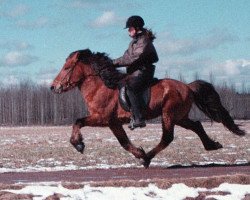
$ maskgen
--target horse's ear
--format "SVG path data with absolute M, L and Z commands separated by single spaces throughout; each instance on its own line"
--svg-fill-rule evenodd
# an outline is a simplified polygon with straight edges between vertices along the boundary
M 79 60 L 79 56 L 80 54 L 78 50 L 73 57 L 75 60 Z
M 77 51 L 73 52 L 68 56 L 69 57 L 65 60 L 68 61 L 70 59 L 72 61 L 76 62 L 79 58 L 79 52 Z

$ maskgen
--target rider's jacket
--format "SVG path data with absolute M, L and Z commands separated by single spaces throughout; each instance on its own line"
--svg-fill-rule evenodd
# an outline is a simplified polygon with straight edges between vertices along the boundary
M 112 61 L 117 66 L 126 66 L 127 68 L 127 73 L 131 74 L 138 70 L 142 72 L 145 71 L 151 71 L 153 70 L 150 68 L 154 68 L 153 63 L 156 63 L 158 60 L 158 56 L 155 48 L 153 44 L 154 36 L 151 31 L 149 31 L 145 29 L 134 38 L 130 43 L 128 48 L 125 52 L 123 56 Z

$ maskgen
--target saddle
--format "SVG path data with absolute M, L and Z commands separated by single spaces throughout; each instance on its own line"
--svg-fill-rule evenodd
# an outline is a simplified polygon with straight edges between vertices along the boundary
M 153 78 L 153 79 L 149 84 L 149 86 L 142 91 L 141 96 L 142 97 L 141 100 L 142 107 L 146 109 L 147 108 L 151 98 L 151 87 L 157 83 L 158 83 L 159 80 L 157 78 Z M 129 100 L 129 98 L 127 94 L 127 90 L 126 85 L 124 85 L 120 88 L 119 93 L 119 102 L 121 106 L 125 111 L 130 112 L 131 104 Z

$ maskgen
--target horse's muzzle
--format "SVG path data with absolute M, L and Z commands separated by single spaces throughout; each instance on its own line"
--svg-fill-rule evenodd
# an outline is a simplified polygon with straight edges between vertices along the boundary
M 62 93 L 63 89 L 62 85 L 53 86 L 53 85 L 50 87 L 51 91 L 52 91 L 56 93 L 60 93 L 58 94 Z

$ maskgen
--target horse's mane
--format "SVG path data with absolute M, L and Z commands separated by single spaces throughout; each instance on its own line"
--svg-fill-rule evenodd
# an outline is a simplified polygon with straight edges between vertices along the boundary
M 107 87 L 113 89 L 117 88 L 118 84 L 121 79 L 125 78 L 126 74 L 122 73 L 116 69 L 112 62 L 112 58 L 111 60 L 106 53 L 99 53 L 101 52 L 94 53 L 89 50 L 90 49 L 87 49 L 83 50 L 79 50 L 72 53 L 71 53 L 69 57 L 72 57 L 74 53 L 79 52 L 78 59 L 85 64 L 90 64 L 93 69 L 100 77 L 104 83 Z

